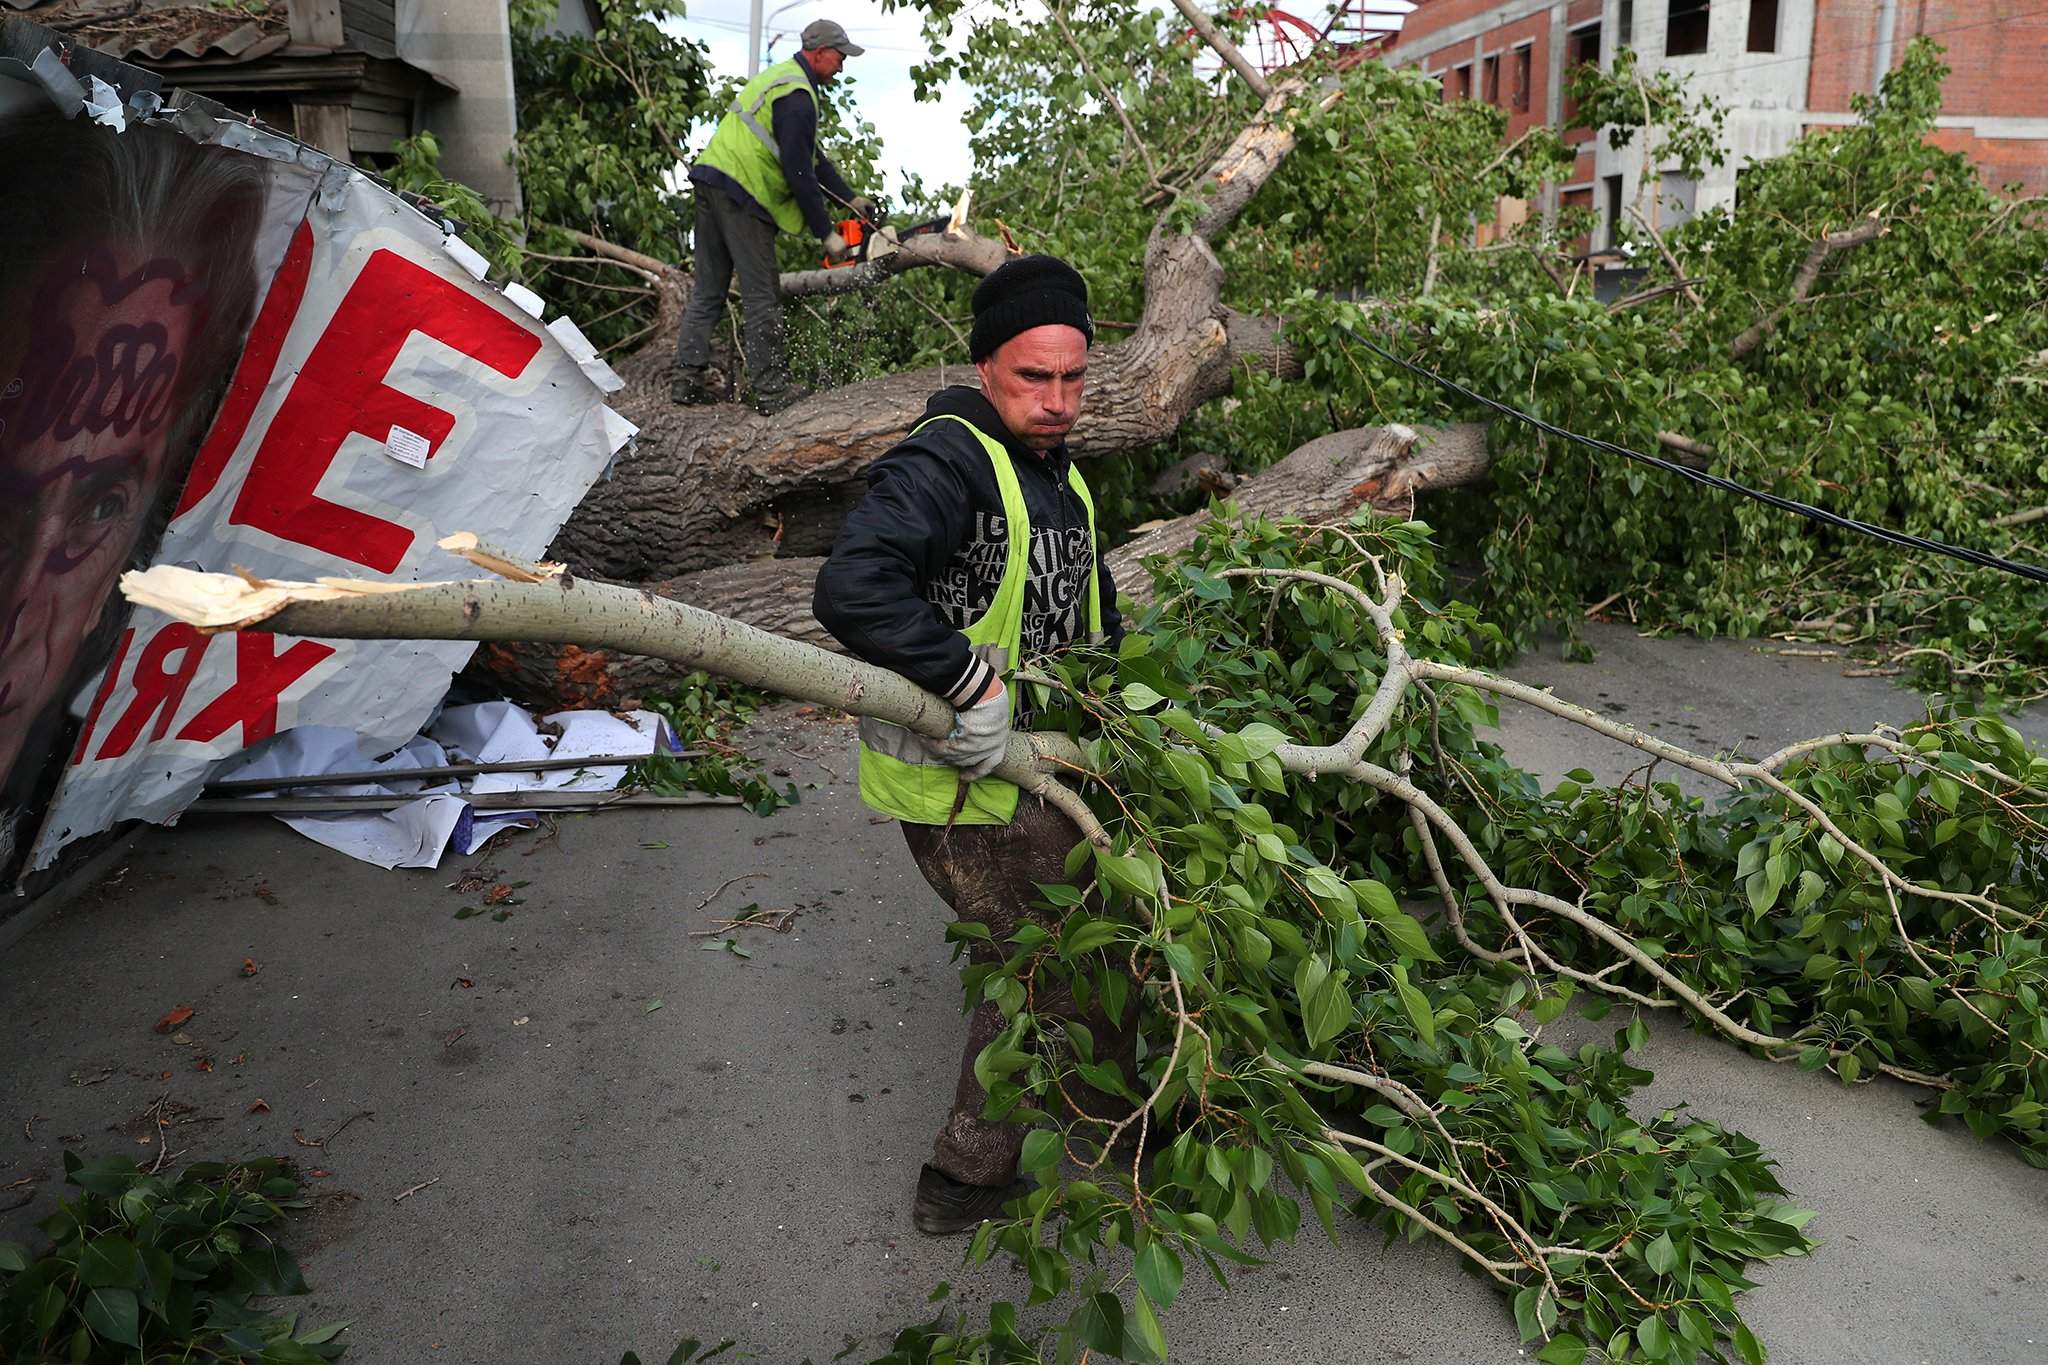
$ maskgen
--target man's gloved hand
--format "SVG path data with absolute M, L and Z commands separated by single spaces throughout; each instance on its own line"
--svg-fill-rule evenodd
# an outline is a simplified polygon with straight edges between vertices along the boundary
M 958 712 L 952 732 L 944 739 L 928 741 L 932 751 L 950 765 L 959 769 L 970 782 L 991 775 L 1006 754 L 1010 732 L 1009 703 L 1004 690 L 998 682 L 993 692 L 978 702 Z
M 824 247 L 827 260 L 837 262 L 849 259 L 851 251 L 843 235 L 835 229 L 824 238 Z
M 875 200 L 865 195 L 856 194 L 848 202 L 848 207 L 856 217 L 867 223 L 874 224 L 879 222 L 879 207 Z

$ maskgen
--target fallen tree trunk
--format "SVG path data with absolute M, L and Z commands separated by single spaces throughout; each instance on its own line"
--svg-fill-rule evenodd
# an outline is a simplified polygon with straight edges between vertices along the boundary
M 665 330 L 617 368 L 627 383 L 614 405 L 641 428 L 639 437 L 561 530 L 550 553 L 582 574 L 634 582 L 660 581 L 742 562 L 822 554 L 829 549 L 843 514 L 861 492 L 864 469 L 915 425 L 930 394 L 949 383 L 974 381 L 970 367 L 944 367 L 901 373 L 824 392 L 769 419 L 733 404 L 677 408 L 668 399 L 670 333 Z M 1288 106 L 1307 91 L 1299 79 L 1279 82 L 1259 112 L 1191 190 L 1204 207 L 1185 231 L 1160 218 L 1145 249 L 1146 304 L 1136 333 L 1124 343 L 1092 349 L 1088 404 L 1070 440 L 1075 455 L 1085 458 L 1142 446 L 1169 437 L 1195 407 L 1229 392 L 1239 364 L 1293 376 L 1300 368 L 1274 320 L 1247 316 L 1222 304 L 1223 270 L 1211 246 L 1295 147 Z M 945 245 L 945 262 L 972 270 L 988 268 L 990 242 Z
M 1341 520 L 1365 504 L 1390 514 L 1413 515 L 1416 492 L 1477 482 L 1487 471 L 1486 428 L 1481 424 L 1464 424 L 1442 430 L 1417 430 L 1397 425 L 1351 429 L 1317 438 L 1235 488 L 1230 501 L 1249 514 L 1316 521 Z M 691 669 L 666 658 L 590 648 L 574 643 L 498 642 L 480 649 L 469 675 L 515 699 L 542 709 L 613 707 L 682 688 Z M 810 613 L 811 591 L 824 556 L 813 554 L 726 565 L 641 585 L 656 596 L 682 601 L 791 639 L 836 650 L 838 645 Z M 1141 566 L 1145 559 L 1183 554 L 1212 513 L 1205 510 L 1147 528 L 1106 557 L 1121 594 L 1141 603 L 1149 599 L 1150 578 Z

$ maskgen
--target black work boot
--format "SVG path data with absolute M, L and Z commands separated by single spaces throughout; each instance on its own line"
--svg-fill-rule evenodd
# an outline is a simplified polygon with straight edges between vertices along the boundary
M 1017 1180 L 1001 1186 L 978 1186 L 959 1181 L 929 1164 L 924 1164 L 918 1180 L 912 1214 L 913 1223 L 920 1232 L 935 1236 L 946 1236 L 971 1231 L 984 1221 L 1002 1215 L 1004 1205 L 1027 1194 L 1031 1187 L 1028 1182 Z
M 717 402 L 717 397 L 708 384 L 705 366 L 693 367 L 679 367 L 674 370 L 671 386 L 671 402 L 680 405 L 703 405 Z
M 775 415 L 811 396 L 813 391 L 799 385 L 792 383 L 771 389 L 756 389 L 752 396 L 752 406 L 763 415 Z

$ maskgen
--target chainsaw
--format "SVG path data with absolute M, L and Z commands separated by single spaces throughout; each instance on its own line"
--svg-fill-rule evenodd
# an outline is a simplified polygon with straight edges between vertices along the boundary
M 879 221 L 879 209 L 874 219 L 855 215 L 840 219 L 835 228 L 848 246 L 846 259 L 836 261 L 826 258 L 822 265 L 827 269 L 859 265 L 871 260 L 880 259 L 896 252 L 904 240 L 919 236 L 945 233 L 954 222 L 953 215 L 943 215 L 905 227 L 898 227 Z

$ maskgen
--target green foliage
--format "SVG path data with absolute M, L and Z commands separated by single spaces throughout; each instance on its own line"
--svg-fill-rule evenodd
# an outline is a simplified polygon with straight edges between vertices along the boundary
M 1306 353 L 1308 378 L 1337 421 L 1472 417 L 1436 386 L 1381 361 L 1349 340 L 1370 333 L 1433 369 L 1574 431 L 1656 451 L 1660 432 L 1675 431 L 1713 449 L 1712 468 L 1739 481 L 1876 523 L 2035 560 L 2028 529 L 1996 526 L 1997 517 L 2027 505 L 2045 472 L 2038 434 L 2048 427 L 2048 390 L 2039 381 L 2048 328 L 2038 277 L 2048 232 L 2036 211 L 1985 188 L 1969 161 L 1928 144 L 1945 69 L 1923 39 L 1851 127 L 1808 134 L 1784 156 L 1748 168 L 1738 209 L 1708 211 L 1671 235 L 1670 245 L 1703 301 L 1697 309 L 1676 293 L 1617 313 L 1580 290 L 1565 298 L 1525 261 L 1475 274 L 1451 262 L 1435 295 L 1365 309 L 1306 294 L 1291 304 L 1292 336 Z M 1623 592 L 1637 621 L 1705 634 L 1787 631 L 1864 646 L 1925 683 L 2025 697 L 2048 690 L 2048 651 L 2032 583 L 1824 528 L 1733 496 L 1702 495 L 1668 477 L 1556 442 L 1519 423 L 1495 420 L 1491 490 L 1455 504 L 1456 549 L 1483 562 L 1482 600 L 1518 648 L 1532 644 L 1542 622 L 1578 620 L 1580 603 Z M 1250 385 L 1230 432 L 1252 449 L 1278 454 L 1300 433 L 1298 386 Z M 1884 235 L 1829 255 L 1808 298 L 1792 303 L 1793 280 L 1817 240 L 1875 217 Z M 1734 355 L 1738 338 L 1761 320 L 1772 323 L 1745 355 Z
M 1947 1085 L 1927 1117 L 1958 1117 L 1980 1138 L 2006 1137 L 2029 1164 L 2048 1168 L 2048 1015 L 2041 1006 L 2048 976 L 2039 908 L 2048 889 L 2039 853 L 2041 796 L 2026 787 L 2048 778 L 2048 762 L 2031 755 L 2017 733 L 1997 717 L 1938 713 L 1902 733 L 1892 754 L 1875 763 L 1856 745 L 1823 745 L 1788 767 L 1785 780 L 1802 804 L 1793 808 L 1768 791 L 1751 791 L 1709 809 L 1668 783 L 1624 791 L 1572 780 L 1540 799 L 1522 792 L 1499 802 L 1492 823 L 1510 880 L 1570 896 L 1651 948 L 1690 985 L 1712 999 L 1742 1002 L 1741 1017 L 1754 1028 L 1792 1040 L 1802 1067 L 1830 1066 L 1847 1083 L 1896 1067 L 1945 1078 Z M 1910 887 L 1940 889 L 1951 900 L 1890 888 L 1830 831 L 1829 825 L 1882 858 Z M 1596 945 L 1569 938 L 1559 945 L 1561 961 L 1605 959 Z M 1995 887 L 1983 904 L 1965 897 Z
M 1305 569 L 1359 582 L 1369 551 L 1411 591 L 1394 624 L 1416 656 L 1460 665 L 1498 649 L 1502 636 L 1469 606 L 1445 600 L 1426 527 L 1364 520 L 1336 530 L 1215 521 L 1188 557 L 1155 569 L 1158 605 L 1142 613 L 1115 658 L 1070 654 L 1021 683 L 1084 739 L 1086 763 L 1115 786 L 1093 800 L 1115 843 L 1069 859 L 1069 884 L 1043 888 L 1064 917 L 1056 934 L 1030 925 L 961 975 L 968 1002 L 996 1001 L 1010 1024 L 978 1059 L 991 1115 L 1036 1124 L 1020 1163 L 1041 1182 L 1014 1219 L 982 1228 L 970 1256 L 1014 1258 L 1032 1285 L 1025 1305 L 997 1304 L 984 1324 L 947 1314 L 899 1335 L 887 1363 L 1166 1357 L 1165 1315 L 1197 1267 L 1220 1281 L 1297 1233 L 1305 1208 L 1326 1231 L 1346 1208 L 1403 1238 L 1456 1237 L 1502 1288 L 1522 1338 L 1542 1360 L 1761 1361 L 1765 1352 L 1735 1306 L 1754 1262 L 1806 1252 L 1808 1213 L 1791 1205 L 1755 1143 L 1695 1114 L 1630 1111 L 1649 1074 L 1628 1058 L 1649 1036 L 1631 1019 L 1608 1046 L 1547 1041 L 1568 1010 L 1597 1020 L 1612 1002 L 1559 975 L 1481 960 L 1408 897 L 1435 898 L 1433 879 L 1404 811 L 1358 781 L 1283 771 L 1279 745 L 1334 743 L 1365 710 L 1384 667 L 1372 625 L 1326 588 L 1237 577 L 1242 570 Z M 1546 793 L 1475 732 L 1497 719 L 1481 694 L 1452 687 L 1411 693 L 1364 757 L 1414 778 L 1510 884 L 1548 890 L 1605 919 L 1701 994 L 1784 1041 L 1772 1056 L 1861 1082 L 1888 1068 L 1937 1087 L 1929 1108 L 2048 1165 L 2048 1057 L 2040 813 L 2048 765 L 1995 718 L 1948 714 L 1871 746 L 1815 745 L 1783 766 L 1783 790 L 1754 785 L 1711 807 L 1665 783 L 1602 787 L 1580 772 Z M 1033 1013 L 1031 1000 L 1063 994 L 1141 1008 L 1145 1041 L 1134 1075 L 1075 1025 Z M 1646 996 L 1660 985 L 1563 920 L 1524 917 L 1522 929 L 1563 965 Z M 1143 1177 L 1103 1123 L 1077 1116 L 1063 1096 L 1076 1081 L 1148 1105 L 1159 1148 Z M 1454 889 L 1475 942 L 1514 944 L 1479 881 L 1453 862 Z M 1065 1320 L 1045 1338 L 1018 1325 L 1021 1311 L 1059 1300 Z M 1846 841 L 1855 840 L 1898 871 L 1890 888 Z
M 664 30 L 661 20 L 682 15 L 682 6 L 657 0 L 600 0 L 603 22 L 593 38 L 543 32 L 555 9 L 547 0 L 519 0 L 513 6 L 513 59 L 520 114 L 515 153 L 524 198 L 527 257 L 526 281 L 573 319 L 601 350 L 628 347 L 654 325 L 655 297 L 645 280 L 618 267 L 590 260 L 575 265 L 542 257 L 587 255 L 568 233 L 578 230 L 659 260 L 680 261 L 690 218 L 677 169 L 691 125 L 713 109 L 709 69 L 702 46 Z
M 1647 74 L 1637 68 L 1637 53 L 1623 47 L 1606 68 L 1586 63 L 1574 69 L 1570 83 L 1574 112 L 1569 128 L 1607 129 L 1610 147 L 1625 148 L 1647 129 L 1659 128 L 1663 139 L 1653 148 L 1645 146 L 1645 162 L 1695 179 L 1708 167 L 1725 163 L 1725 105 L 1709 96 L 1696 96 L 1688 88 L 1685 78 L 1665 68 Z
M 461 238 L 486 257 L 496 272 L 508 276 L 517 276 L 523 259 L 512 224 L 495 216 L 480 194 L 465 184 L 446 178 L 440 170 L 440 140 L 429 130 L 424 130 L 393 145 L 393 163 L 382 174 L 396 190 L 418 196 L 443 218 L 452 222 Z
M 699 751 L 700 757 L 686 758 L 659 752 L 631 764 L 626 785 L 658 795 L 681 795 L 694 791 L 736 796 L 756 815 L 766 816 L 785 806 L 797 804 L 800 798 L 793 783 L 784 783 L 780 792 L 762 773 L 761 768 L 732 741 L 736 732 L 752 720 L 765 698 L 758 692 L 698 671 L 685 676 L 682 687 L 664 696 L 643 699 L 641 705 L 663 717 L 685 749 Z
M 1073 885 L 1045 890 L 1067 912 L 1057 937 L 1029 926 L 1004 946 L 1011 956 L 963 971 L 967 999 L 998 1001 L 1011 1024 L 979 1059 L 991 1114 L 1050 1125 L 1058 1140 L 1027 1142 L 1024 1161 L 1043 1181 L 1017 1220 L 982 1229 L 972 1257 L 1008 1253 L 1027 1271 L 1031 1306 L 1060 1298 L 1073 1306 L 1051 1351 L 1156 1361 L 1168 1352 L 1162 1319 L 1192 1268 L 1219 1279 L 1296 1234 L 1305 1205 L 1327 1232 L 1347 1207 L 1401 1237 L 1454 1236 L 1490 1263 L 1524 1333 L 1556 1350 L 1633 1336 L 1638 1358 L 1664 1360 L 1747 1336 L 1732 1303 L 1750 1262 L 1806 1250 L 1801 1224 L 1754 1142 L 1678 1110 L 1631 1116 L 1630 1097 L 1651 1078 L 1623 1055 L 1640 1028 L 1569 1052 L 1540 1037 L 1570 1001 L 1570 986 L 1482 963 L 1437 938 L 1399 899 L 1415 880 L 1400 821 L 1362 783 L 1285 776 L 1274 751 L 1284 741 L 1331 742 L 1349 726 L 1378 680 L 1372 627 L 1321 588 L 1288 586 L 1279 597 L 1228 570 L 1284 565 L 1354 576 L 1361 546 L 1381 554 L 1419 593 L 1399 623 L 1415 650 L 1466 660 L 1498 638 L 1466 605 L 1432 601 L 1439 582 L 1424 526 L 1362 523 L 1341 532 L 1215 522 L 1183 566 L 1160 569 L 1161 605 L 1143 614 L 1115 660 L 1069 656 L 1031 683 L 1051 715 L 1072 704 L 1100 722 L 1084 753 L 1116 786 L 1096 807 L 1115 833 L 1114 849 L 1068 863 Z M 1128 1154 L 1104 1161 L 1105 1125 L 1071 1115 L 1060 1088 L 1076 1080 L 1150 1104 L 1155 1122 L 1176 1126 L 1139 1189 Z M 1135 1076 L 1073 1026 L 1033 1014 L 1028 1001 L 1065 988 L 1118 1012 L 1126 996 L 1144 1010 L 1146 1045 Z M 1412 700 L 1367 757 L 1389 764 L 1434 733 L 1458 756 L 1499 763 L 1471 734 L 1485 707 L 1459 696 L 1436 713 Z M 1044 1344 L 1019 1336 L 1016 1308 L 998 1304 L 985 1328 L 944 1324 L 945 1349 L 900 1350 L 888 1360 L 1028 1360 Z M 1377 1078 L 1371 1088 L 1342 1082 L 1346 1072 Z
M 53 1245 L 34 1260 L 21 1245 L 0 1241 L 0 1356 L 23 1365 L 63 1361 L 78 1365 L 197 1359 L 282 1365 L 314 1365 L 341 1357 L 343 1322 L 301 1332 L 293 1315 L 257 1310 L 250 1298 L 306 1294 L 297 1264 L 269 1231 L 286 1209 L 300 1208 L 297 1183 L 276 1159 L 190 1166 L 174 1177 L 148 1175 L 125 1157 L 109 1156 L 89 1162 L 65 1152 L 66 1182 L 82 1191 L 39 1224 Z

